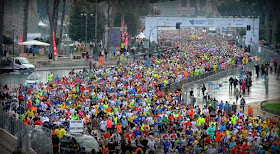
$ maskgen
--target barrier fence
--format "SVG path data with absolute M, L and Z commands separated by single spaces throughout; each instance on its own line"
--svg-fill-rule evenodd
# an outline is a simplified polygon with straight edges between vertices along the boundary
M 53 152 L 52 148 L 52 144 L 51 131 L 46 128 L 36 127 L 29 125 L 25 124 L 24 121 L 21 120 L 14 116 L 10 116 L 8 113 L 3 110 L 3 107 L 1 103 L 0 108 L 0 127 L 2 128 L 17 138 L 17 148 L 16 152 L 20 153 L 22 152 L 31 153 L 31 149 L 32 150 L 39 154 L 52 154 Z

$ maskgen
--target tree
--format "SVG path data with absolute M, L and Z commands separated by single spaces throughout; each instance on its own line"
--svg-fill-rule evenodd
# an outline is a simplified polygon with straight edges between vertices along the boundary
M 2 50 L 3 46 L 3 28 L 4 24 L 3 26 L 4 20 L 4 0 L 1 0 L 0 3 L 0 57 L 4 56 L 3 55 L 3 48 Z
M 85 40 L 85 33 L 86 21 L 85 23 L 86 17 L 82 16 L 80 15 L 86 13 L 88 17 L 87 36 L 88 39 L 93 39 L 95 34 L 95 5 L 94 3 L 90 3 L 84 0 L 78 0 L 73 3 L 73 7 L 71 9 L 69 27 L 69 35 L 72 40 Z M 104 19 L 104 15 L 102 15 L 102 13 L 98 11 L 97 13 L 98 19 L 97 17 L 98 22 L 97 29 L 97 35 L 99 41 L 103 38 L 104 30 L 104 24 L 105 26 Z
M 139 16 L 141 15 L 145 16 L 150 12 L 144 8 L 149 8 L 151 3 L 155 3 L 159 1 L 160 0 L 106 0 L 107 5 L 108 3 L 107 16 L 107 24 L 109 25 L 108 36 L 107 49 L 108 51 L 111 43 L 111 35 L 113 27 L 116 24 L 121 26 L 120 24 L 122 21 L 121 14 L 123 14 L 125 18 L 125 24 L 128 25 L 128 32 L 130 32 L 130 34 L 136 34 L 137 30 L 139 27 L 140 20 Z
M 114 23 L 115 13 L 116 15 L 116 10 L 117 8 L 115 7 L 119 7 L 116 5 L 118 5 L 118 1 L 116 0 L 106 0 L 107 5 L 108 3 L 107 14 L 107 25 L 109 25 L 108 33 L 108 37 L 106 50 L 108 51 L 110 50 L 111 38 L 113 30 Z
M 127 32 L 131 35 L 135 35 L 137 34 L 137 30 L 140 28 L 140 24 L 138 23 L 140 23 L 139 16 L 134 15 L 134 13 L 130 12 L 128 12 L 124 14 L 125 22 L 125 23 L 127 26 Z M 115 26 L 120 27 L 121 27 L 121 12 L 117 12 L 116 15 L 115 19 L 114 20 Z
M 27 39 L 28 24 L 28 16 L 29 6 L 30 0 L 25 0 L 24 8 L 24 12 L 23 27 L 23 41 L 26 41 Z
M 270 5 L 271 4 L 267 3 L 263 6 L 265 6 L 264 10 L 265 8 L 265 35 L 266 41 L 270 43 L 270 35 L 271 37 L 270 33 L 271 35 L 270 31 L 271 31 L 269 27 L 270 27 L 270 20 L 269 22 L 270 14 Z
M 251 16 L 255 16 L 253 17 L 259 16 L 260 20 L 260 39 L 262 38 L 266 40 L 266 41 L 275 45 L 279 40 L 277 38 L 280 32 L 278 27 L 280 18 L 279 5 L 280 5 L 279 0 L 242 0 L 238 1 L 230 0 L 231 1 L 226 0 L 228 1 L 223 1 L 223 2 L 218 8 L 219 13 L 223 16 L 246 16 L 244 17 Z
M 50 51 L 53 51 L 53 36 L 52 38 L 53 32 L 56 34 L 57 24 L 58 11 L 60 0 L 54 0 L 53 5 L 52 12 L 50 12 L 49 5 L 49 0 L 46 0 L 46 8 L 49 21 L 50 27 L 50 43 L 51 41 L 50 46 Z M 53 57 L 54 59 L 54 56 Z
M 12 38 L 8 37 L 4 35 L 3 36 L 3 44 L 8 45 L 14 44 L 13 43 L 13 42 Z
M 64 28 L 63 24 L 65 16 L 65 12 L 66 0 L 63 0 L 63 6 L 62 10 L 63 8 L 62 12 L 61 23 L 60 32 L 58 44 L 61 43 L 62 39 L 63 29 Z
M 271 43 L 272 45 L 276 45 L 277 43 L 277 39 L 276 41 L 277 35 L 278 32 L 279 34 L 280 30 L 279 32 L 279 28 L 278 24 L 279 26 L 280 15 L 280 11 L 278 7 L 280 6 L 280 4 L 279 0 L 271 0 L 271 3 L 273 7 L 272 8 L 272 16 L 274 17 L 272 23 L 272 32 Z
M 146 9 L 143 9 L 148 7 L 150 3 L 156 3 L 160 1 L 158 0 L 99 0 L 96 2 L 100 3 L 98 2 L 104 1 L 107 5 L 106 11 L 107 13 L 106 24 L 109 26 L 107 39 L 107 50 L 108 52 L 110 47 L 111 41 L 111 35 L 113 31 L 113 27 L 115 26 L 115 17 L 118 13 L 126 15 L 126 14 L 130 14 L 132 18 L 137 20 L 137 23 L 134 23 L 133 29 L 137 29 L 138 25 L 136 24 L 139 23 L 139 16 L 140 14 L 143 15 L 141 11 Z M 95 3 L 95 0 L 86 0 L 92 3 Z M 145 16 L 148 12 L 148 11 L 144 11 L 146 12 Z M 134 31 L 136 30 L 131 30 Z M 131 14 L 132 12 L 132 16 Z

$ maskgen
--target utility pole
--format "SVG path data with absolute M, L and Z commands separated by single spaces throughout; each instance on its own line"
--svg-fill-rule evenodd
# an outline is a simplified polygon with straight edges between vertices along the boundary
M 84 15 L 82 12 L 81 16 L 85 16 L 86 20 L 86 21 L 85 25 L 86 23 L 85 28 L 85 44 L 87 47 L 88 48 L 87 41 L 88 39 L 87 38 L 87 34 L 88 20 L 88 13 L 86 12 Z M 90 66 L 89 71 L 91 71 L 91 59 L 89 64 Z M 89 14 L 91 16 L 93 16 L 93 14 Z

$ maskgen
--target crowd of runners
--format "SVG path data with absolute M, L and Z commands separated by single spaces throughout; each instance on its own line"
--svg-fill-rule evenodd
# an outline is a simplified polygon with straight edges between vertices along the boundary
M 275 153 L 279 153 L 280 139 L 280 123 L 279 119 L 262 117 L 245 116 L 244 109 L 239 111 L 239 102 L 228 102 L 212 103 L 213 99 L 209 98 L 202 108 L 181 98 L 181 90 L 171 91 L 166 91 L 166 87 L 175 82 L 210 71 L 215 71 L 229 67 L 240 67 L 255 59 L 242 49 L 217 35 L 209 35 L 200 31 L 198 36 L 181 39 L 181 43 L 172 42 L 173 46 L 161 46 L 159 57 L 152 57 L 148 60 L 135 60 L 127 65 L 122 65 L 110 68 L 95 69 L 92 73 L 72 70 L 68 76 L 51 76 L 46 84 L 22 85 L 13 88 L 5 86 L 1 88 L 1 98 L 4 103 L 4 109 L 12 116 L 18 115 L 28 125 L 44 125 L 56 131 L 52 132 L 60 139 L 64 134 L 69 128 L 69 120 L 84 120 L 85 132 L 95 137 L 100 146 L 100 153 L 156 153 L 162 150 L 166 153 L 200 153 L 205 152 L 210 154 L 219 153 Z M 166 32 L 164 41 L 171 39 L 174 32 Z M 193 34 L 191 30 L 186 34 Z M 234 104 L 230 108 L 228 104 Z

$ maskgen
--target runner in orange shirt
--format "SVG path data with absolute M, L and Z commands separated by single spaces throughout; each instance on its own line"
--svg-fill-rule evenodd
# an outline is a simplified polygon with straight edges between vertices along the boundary
M 119 134 L 122 132 L 122 126 L 120 122 L 118 122 L 118 123 L 115 127 L 115 128 Z

